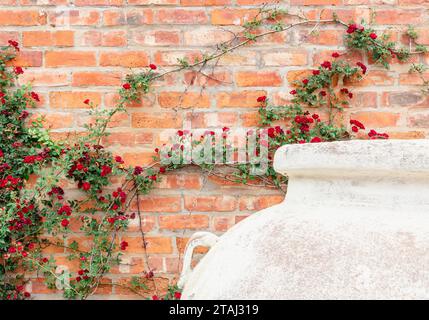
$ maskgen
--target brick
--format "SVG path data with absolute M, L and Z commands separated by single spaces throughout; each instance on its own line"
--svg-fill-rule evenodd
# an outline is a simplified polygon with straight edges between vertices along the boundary
M 121 83 L 122 74 L 118 72 L 74 72 L 72 78 L 72 85 L 75 86 L 119 86 Z
M 71 51 L 47 51 L 45 54 L 45 67 L 63 67 L 84 66 L 96 66 L 95 52 Z
M 154 19 L 153 15 L 153 11 L 150 9 L 134 9 L 132 10 L 127 12 L 126 17 L 127 25 L 136 25 L 134 26 L 152 24 Z
M 307 64 L 308 56 L 307 52 L 303 50 L 297 51 L 292 50 L 292 51 L 289 50 L 287 51 L 264 53 L 262 57 L 262 60 L 265 66 L 301 66 Z
M 193 92 L 161 92 L 158 97 L 159 105 L 163 108 L 206 108 L 210 107 L 210 102 L 209 95 L 205 93 Z
M 265 195 L 261 196 L 241 196 L 239 199 L 239 209 L 242 211 L 246 210 L 257 211 L 270 207 L 274 205 L 278 204 L 284 200 L 284 195 Z
M 234 211 L 237 206 L 237 198 L 230 196 L 185 196 L 185 209 L 191 212 L 210 212 L 214 211 L 223 212 Z
M 395 92 L 387 92 L 383 93 L 382 98 L 382 105 L 390 107 L 428 107 L 429 97 L 420 91 L 409 91 L 405 92 L 401 91 L 397 91 Z
M 156 113 L 136 112 L 132 114 L 132 127 L 137 128 L 162 128 L 166 129 L 173 128 L 178 128 L 182 127 L 182 120 L 180 116 L 174 113 Z
M 229 8 L 227 9 L 216 9 L 212 11 L 211 16 L 211 23 L 214 25 L 241 25 L 244 23 L 253 19 L 258 15 L 259 11 L 256 9 L 233 9 Z
M 188 46 L 208 46 L 215 45 L 222 42 L 230 41 L 234 37 L 231 33 L 224 30 L 220 30 L 215 27 L 213 28 L 201 27 L 203 28 L 196 28 L 184 32 L 184 44 Z
M 351 9 L 347 8 L 348 9 L 336 9 L 338 8 L 330 9 L 326 8 L 307 11 L 305 16 L 309 19 L 332 19 L 334 12 L 338 19 L 347 23 L 352 21 L 359 22 L 362 20 L 371 21 L 372 11 L 370 8 L 360 7 Z
M 216 103 L 217 107 L 222 108 L 230 108 L 243 107 L 248 108 L 257 107 L 261 104 L 257 102 L 257 98 L 261 96 L 266 95 L 266 92 L 261 90 L 257 91 L 249 91 L 245 91 L 231 92 L 221 92 L 217 94 L 216 99 Z
M 196 7 L 205 6 L 221 6 L 231 4 L 231 0 L 180 0 L 180 4 L 183 6 L 198 6 Z
M 124 161 L 126 166 L 140 166 L 144 167 L 149 165 L 153 163 L 154 162 L 153 158 L 153 154 L 152 152 L 144 151 L 134 151 L 138 149 L 132 149 L 134 150 L 131 152 L 127 152 L 123 153 L 123 159 Z
M 147 253 L 156 254 L 154 253 L 161 254 L 165 254 L 172 253 L 173 248 L 171 238 L 167 237 L 145 237 L 147 245 Z M 127 237 L 122 237 L 122 241 L 127 241 L 129 245 L 125 253 L 146 253 L 143 245 L 143 241 L 141 236 L 135 237 L 131 237 L 125 236 Z
M 180 65 L 179 59 L 181 60 L 185 60 L 191 63 L 195 62 L 196 60 L 201 61 L 202 57 L 202 56 L 201 52 L 193 51 L 159 51 L 155 53 L 155 62 L 153 62 L 157 65 L 164 66 L 176 66 Z
M 404 85 L 423 85 L 425 81 L 429 81 L 429 72 L 426 72 L 422 74 L 410 73 L 400 74 L 399 79 L 399 84 Z
M 178 4 L 181 2 L 178 0 L 128 0 L 128 2 L 126 3 L 133 5 L 147 5 L 151 4 L 160 5 L 171 5 Z
M 38 67 L 42 66 L 43 57 L 41 51 L 21 51 L 15 56 L 17 57 L 6 65 L 10 65 L 17 66 L 26 67 Z
M 156 12 L 156 19 L 159 23 L 166 24 L 203 24 L 208 22 L 208 18 L 206 12 L 202 10 L 197 10 L 175 9 L 161 9 Z
M 74 5 L 79 6 L 122 6 L 125 2 L 125 0 L 75 0 L 74 3 Z
M 190 189 L 199 190 L 202 186 L 201 176 L 194 174 L 181 175 L 173 174 L 169 174 L 167 175 L 163 175 L 160 183 L 158 183 L 157 188 L 164 189 L 186 189 L 186 190 Z
M 388 112 L 376 111 L 372 111 L 370 112 L 360 112 L 352 113 L 351 118 L 361 121 L 367 128 L 373 128 L 392 127 L 397 125 L 400 115 L 399 113 Z
M 159 223 L 160 229 L 176 230 L 191 229 L 195 229 L 200 230 L 207 229 L 209 225 L 209 219 L 207 215 L 184 214 L 182 215 L 167 215 L 159 217 Z
M 192 128 L 208 128 L 212 127 L 219 128 L 225 126 L 229 127 L 233 127 L 237 124 L 238 118 L 237 113 L 231 112 L 190 112 L 187 116 L 187 120 L 191 122 Z
M 177 249 L 180 254 L 184 254 L 185 249 L 188 242 L 189 242 L 189 238 L 185 237 L 176 237 L 176 245 Z M 198 246 L 194 248 L 194 254 L 204 254 L 208 252 L 208 248 L 203 246 Z
M 60 92 L 50 92 L 49 97 L 50 104 L 51 108 L 58 109 L 66 109 L 85 108 L 89 108 L 89 106 L 83 103 L 86 99 L 90 99 L 95 105 L 99 105 L 101 101 L 101 94 L 94 92 L 78 92 L 62 91 Z
M 408 125 L 413 128 L 419 128 L 428 129 L 429 127 L 429 115 L 426 111 L 426 113 L 423 113 L 413 114 L 408 117 Z
M 74 45 L 74 31 L 58 31 L 54 32 L 44 31 L 27 31 L 23 33 L 23 45 L 28 47 L 39 46 L 51 46 L 68 47 Z
M 30 10 L 0 10 L 0 25 L 5 26 L 36 26 L 45 25 L 47 21 L 46 14 L 42 11 Z
M 181 196 L 164 196 L 162 197 L 148 196 L 146 197 L 140 197 L 140 210 L 143 212 L 157 212 L 168 213 L 179 212 L 181 209 Z M 137 203 L 133 203 L 131 209 L 136 211 L 137 207 Z
M 38 114 L 33 114 L 30 119 L 32 120 L 36 120 L 37 118 L 42 117 L 43 121 L 42 122 L 45 128 L 53 129 L 68 128 L 73 127 L 74 117 L 71 113 L 36 113 Z
M 109 145 L 130 146 L 137 146 L 143 144 L 151 144 L 153 141 L 153 134 L 149 132 L 119 132 L 115 131 L 108 136 L 103 139 L 104 143 Z
M 232 77 L 230 73 L 226 71 L 216 71 L 212 73 L 207 74 L 203 74 L 198 72 L 193 71 L 189 71 L 184 74 L 184 80 L 187 85 L 194 85 L 203 87 L 210 86 L 208 87 L 215 86 L 227 86 L 232 84 Z
M 8 41 L 11 40 L 19 41 L 20 39 L 20 35 L 18 32 L 10 31 L 0 31 L 0 45 L 8 45 Z
M 274 4 L 278 3 L 278 0 L 236 0 L 236 3 L 239 5 L 261 5 L 270 4 Z
M 344 30 L 319 30 L 310 34 L 308 30 L 303 30 L 298 32 L 298 35 L 300 43 L 308 43 L 320 45 L 331 46 L 337 46 L 343 44 Z
M 389 25 L 391 24 L 395 25 L 406 24 L 406 25 L 411 24 L 419 24 L 423 22 L 423 18 L 422 11 L 416 10 L 409 10 L 390 9 L 386 10 L 375 10 L 375 24 Z
M 332 53 L 337 52 L 341 54 L 341 58 L 350 63 L 351 64 L 355 64 L 358 62 L 362 62 L 363 60 L 363 56 L 361 52 L 357 51 L 352 51 L 330 50 L 325 50 L 323 51 L 317 51 L 313 56 L 313 64 L 314 66 L 318 66 L 325 61 L 331 61 L 333 60 L 332 55 Z
M 114 26 L 125 25 L 126 23 L 126 19 L 125 12 L 123 11 L 116 11 L 110 10 L 108 11 L 103 11 L 103 25 L 108 26 Z
M 180 39 L 180 34 L 178 31 L 160 30 L 152 31 L 143 33 L 139 31 L 134 31 L 132 34 L 132 40 L 135 44 L 144 45 L 154 46 L 175 45 L 179 45 Z
M 295 5 L 314 6 L 335 5 L 340 5 L 342 4 L 342 0 L 291 0 L 291 5 Z
M 364 76 L 361 80 L 353 79 L 344 79 L 344 85 L 349 85 L 362 87 L 373 86 L 390 86 L 394 85 L 395 81 L 395 76 L 393 72 L 374 70 L 369 70 Z
M 426 136 L 425 132 L 421 131 L 393 131 L 395 132 L 390 131 L 389 134 L 389 138 L 392 139 L 422 139 L 426 138 Z
M 58 10 L 48 12 L 48 20 L 50 25 L 55 26 L 92 26 L 98 24 L 100 20 L 100 14 L 98 11 L 76 10 L 62 10 L 58 9 Z
M 142 51 L 127 51 L 123 52 L 102 52 L 100 55 L 100 66 L 109 66 L 134 67 L 144 67 L 148 65 L 148 57 L 146 53 Z
M 64 86 L 69 84 L 68 75 L 65 73 L 42 71 L 25 70 L 25 73 L 19 77 L 19 84 L 22 85 L 27 83 L 31 83 L 33 87 L 42 86 L 54 87 L 59 86 Z
M 259 72 L 249 71 L 243 71 L 235 73 L 235 81 L 238 87 L 244 87 L 268 87 L 272 86 L 273 87 L 277 87 L 282 85 L 282 79 L 280 75 L 276 72 L 263 71 Z

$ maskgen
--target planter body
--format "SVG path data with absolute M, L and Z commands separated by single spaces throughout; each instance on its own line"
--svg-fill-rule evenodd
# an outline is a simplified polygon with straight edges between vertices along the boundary
M 353 141 L 283 146 L 277 151 L 274 162 L 275 170 L 290 177 L 286 199 L 280 204 L 263 210 L 242 221 L 219 238 L 217 242 L 186 279 L 182 299 L 406 299 L 429 298 L 429 140 L 375 140 L 369 141 Z

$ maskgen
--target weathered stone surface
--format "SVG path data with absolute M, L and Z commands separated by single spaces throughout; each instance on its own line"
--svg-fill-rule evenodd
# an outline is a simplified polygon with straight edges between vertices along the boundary
M 278 172 L 289 175 L 290 181 L 286 198 L 281 204 L 263 210 L 241 222 L 224 234 L 197 266 L 186 282 L 183 294 L 183 299 L 404 299 L 429 298 L 429 140 L 385 140 L 381 141 L 354 141 L 284 146 L 276 152 L 275 167 Z

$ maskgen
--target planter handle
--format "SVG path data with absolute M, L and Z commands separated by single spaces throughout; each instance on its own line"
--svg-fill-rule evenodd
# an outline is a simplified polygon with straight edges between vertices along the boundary
M 197 232 L 192 235 L 187 244 L 185 249 L 183 265 L 180 277 L 177 285 L 179 288 L 183 288 L 189 277 L 193 271 L 191 266 L 193 253 L 195 247 L 202 246 L 210 248 L 214 246 L 218 241 L 219 237 L 214 234 L 210 232 Z

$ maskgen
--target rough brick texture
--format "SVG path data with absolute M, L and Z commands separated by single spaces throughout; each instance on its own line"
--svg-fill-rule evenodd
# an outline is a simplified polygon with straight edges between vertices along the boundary
M 21 83 L 30 81 L 43 100 L 33 113 L 46 115 L 46 124 L 58 138 L 66 136 L 65 132 L 82 130 L 84 123 L 90 120 L 83 100 L 88 98 L 101 106 L 111 107 L 117 97 L 115 92 L 131 68 L 139 69 L 155 62 L 161 71 L 177 66 L 177 58 L 186 57 L 192 59 L 212 50 L 211 45 L 230 39 L 231 35 L 226 29 L 237 30 L 238 26 L 256 14 L 258 5 L 278 1 L 246 0 L 63 0 L 47 1 L 7 0 L 0 2 L 0 43 L 13 38 L 24 46 L 15 64 L 26 68 Z M 142 165 L 150 161 L 154 148 L 165 140 L 164 130 L 181 128 L 249 127 L 257 125 L 257 97 L 266 93 L 275 103 L 289 100 L 290 83 L 336 50 L 344 52 L 342 45 L 343 28 L 333 25 L 322 26 L 319 35 L 310 35 L 311 26 L 304 26 L 283 34 L 273 35 L 254 45 L 250 45 L 221 58 L 210 78 L 188 72 L 172 74 L 156 83 L 154 90 L 137 103 L 129 107 L 129 114 L 118 115 L 110 126 L 113 134 L 103 141 L 130 163 Z M 241 186 L 212 177 L 206 179 L 190 168 L 167 175 L 153 194 L 140 199 L 143 210 L 143 229 L 147 234 L 149 262 L 155 269 L 158 285 L 162 287 L 176 276 L 179 270 L 184 246 L 190 235 L 197 230 L 209 230 L 220 234 L 256 211 L 279 202 L 284 197 L 277 191 Z M 429 99 L 418 90 L 422 79 L 407 73 L 407 64 L 394 63 L 389 71 L 373 65 L 363 83 L 354 84 L 355 97 L 346 112 L 346 118 L 350 115 L 365 122 L 369 127 L 387 132 L 394 138 L 426 138 L 429 131 Z M 379 31 L 388 28 L 396 39 L 402 39 L 400 31 L 408 24 L 415 24 L 422 37 L 421 43 L 429 44 L 429 2 L 425 0 L 285 0 L 280 5 L 289 6 L 291 11 L 305 13 L 310 18 L 330 18 L 333 12 L 346 21 L 373 18 L 374 25 Z M 145 257 L 142 247 L 138 222 L 132 221 L 129 234 L 124 235 L 130 246 L 124 257 L 124 264 L 112 270 L 104 282 L 126 283 L 132 275 L 143 274 Z M 111 295 L 116 298 L 127 297 L 131 294 L 122 288 L 107 286 L 99 287 L 98 295 Z M 45 298 L 59 293 L 46 289 L 39 279 L 32 282 L 32 290 L 36 297 Z M 67 264 L 64 249 L 53 248 L 46 251 Z M 77 233 L 72 236 L 84 245 L 86 240 Z M 352 62 L 361 59 L 361 54 L 350 54 Z M 429 63 L 429 55 L 425 55 L 420 62 Z M 205 251 L 198 250 L 197 256 Z

